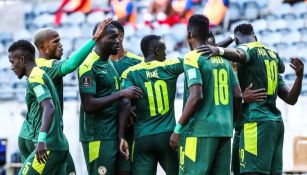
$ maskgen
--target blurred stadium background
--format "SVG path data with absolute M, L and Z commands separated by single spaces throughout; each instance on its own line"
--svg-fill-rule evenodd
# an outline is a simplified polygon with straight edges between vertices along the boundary
M 18 152 L 17 139 L 26 109 L 24 101 L 25 85 L 25 80 L 19 81 L 10 69 L 7 53 L 7 49 L 11 42 L 20 39 L 25 39 L 33 41 L 33 35 L 36 30 L 43 27 L 54 27 L 59 32 L 64 50 L 63 58 L 67 57 L 91 37 L 93 26 L 104 18 L 111 17 L 120 19 L 125 25 L 125 36 L 124 45 L 126 49 L 136 54 L 141 55 L 139 44 L 142 37 L 153 33 L 162 36 L 167 46 L 168 57 L 183 56 L 189 49 L 185 41 L 187 17 L 191 14 L 199 13 L 206 14 L 212 21 L 211 28 L 218 42 L 231 35 L 235 26 L 243 22 L 249 22 L 253 24 L 258 40 L 277 51 L 286 65 L 286 71 L 283 75 L 288 86 L 292 86 L 295 79 L 294 71 L 289 67 L 289 57 L 296 56 L 301 58 L 307 64 L 307 2 L 302 1 L 262 0 L 194 0 L 189 1 L 175 0 L 169 4 L 166 0 L 123 0 L 122 2 L 110 0 L 0 0 L 0 7 L 0 111 L 0 174 L 5 173 L 5 169 L 14 169 L 14 162 L 18 162 Z M 278 107 L 282 112 L 286 128 L 284 146 L 284 170 L 292 170 L 296 166 L 293 162 L 293 156 L 301 156 L 301 160 L 307 160 L 307 147 L 294 145 L 293 141 L 296 136 L 307 136 L 307 122 L 306 118 L 307 100 L 307 69 L 305 65 L 305 79 L 301 95 L 298 102 L 295 106 L 289 106 L 278 99 Z M 64 78 L 64 130 L 70 144 L 70 149 L 73 156 L 78 174 L 86 174 L 86 170 L 81 145 L 78 140 L 79 112 L 80 103 L 76 73 L 71 73 Z M 178 81 L 178 88 L 176 104 L 176 117 L 180 116 L 182 105 L 183 83 L 183 76 Z M 295 153 L 298 148 L 306 151 Z M 234 43 L 229 47 L 235 47 Z M 157 174 L 163 174 L 161 170 Z M 6 174 L 15 173 L 13 171 Z

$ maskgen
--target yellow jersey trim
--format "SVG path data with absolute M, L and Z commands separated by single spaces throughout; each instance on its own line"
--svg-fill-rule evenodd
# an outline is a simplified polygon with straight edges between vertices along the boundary
M 45 72 L 41 69 L 38 67 L 34 67 L 31 72 L 28 79 L 30 83 L 34 83 L 45 84 L 43 79 L 43 75 Z
M 199 68 L 198 61 L 201 55 L 201 53 L 197 53 L 196 51 L 192 51 L 188 53 L 184 56 L 184 64 L 189 65 L 196 68 Z
M 159 67 L 163 67 L 172 65 L 180 63 L 180 60 L 177 58 L 173 59 L 168 59 L 162 62 L 158 61 L 142 62 L 136 65 L 129 68 L 122 73 L 122 78 L 126 78 L 127 76 L 130 72 L 143 69 L 148 70 L 153 69 Z
M 36 58 L 35 60 L 36 64 L 40 67 L 46 67 L 51 68 L 53 64 L 53 61 L 54 63 L 55 59 L 48 60 L 44 58 Z
M 91 70 L 92 67 L 95 62 L 100 58 L 98 54 L 94 51 L 90 53 L 82 64 L 80 65 L 79 70 L 79 77 L 80 77 L 85 73 Z
M 128 51 L 127 50 L 126 56 L 128 57 L 142 61 L 144 61 L 144 58 L 132 53 Z

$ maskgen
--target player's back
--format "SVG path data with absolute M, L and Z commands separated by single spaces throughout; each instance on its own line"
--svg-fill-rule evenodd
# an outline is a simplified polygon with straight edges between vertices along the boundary
M 192 117 L 187 125 L 188 135 L 200 137 L 232 137 L 233 121 L 233 86 L 238 85 L 238 81 L 231 64 L 220 56 L 215 56 L 208 58 L 208 56 L 202 56 L 194 51 L 187 53 L 184 60 L 184 65 L 186 81 L 186 85 L 185 93 L 189 92 L 187 88 L 195 84 L 202 85 L 203 98 L 196 113 Z M 189 97 L 189 94 L 184 95 Z
M 266 99 L 262 102 L 252 102 L 248 104 L 243 104 L 242 114 L 247 122 L 252 121 L 281 120 L 281 115 L 280 111 L 276 108 L 276 101 L 278 89 L 277 87 L 278 83 L 278 74 L 283 64 L 279 57 L 275 52 L 258 42 L 254 42 L 246 44 L 241 45 L 237 48 L 242 50 L 246 53 L 247 63 L 243 64 L 238 64 L 238 76 L 240 83 L 241 89 L 244 89 L 252 83 L 253 85 L 253 89 L 265 88 L 268 95 Z
M 131 67 L 124 72 L 122 76 L 123 80 L 123 87 L 126 88 L 130 86 L 137 86 L 142 90 L 143 94 L 143 98 L 133 101 L 136 106 L 136 110 L 137 118 L 135 128 L 135 138 L 143 136 L 155 134 L 163 132 L 168 132 L 173 130 L 175 126 L 174 103 L 175 98 L 176 94 L 176 84 L 178 76 L 183 72 L 182 60 L 177 58 L 175 59 L 170 59 L 163 62 L 155 61 L 147 62 L 143 62 L 135 66 Z

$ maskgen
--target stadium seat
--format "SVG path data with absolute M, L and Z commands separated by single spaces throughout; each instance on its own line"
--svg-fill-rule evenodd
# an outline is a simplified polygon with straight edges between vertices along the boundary
M 105 19 L 105 16 L 103 12 L 99 11 L 95 12 L 93 12 L 87 15 L 86 20 L 89 24 L 94 25 L 95 25 L 103 19 Z
M 297 42 L 301 41 L 301 36 L 299 32 L 297 31 L 293 31 L 288 33 L 284 35 L 283 36 L 283 40 L 289 43 Z
M 86 20 L 85 14 L 81 12 L 77 12 L 73 13 L 69 15 L 68 16 L 68 21 L 70 21 L 72 25 L 79 25 L 85 22 Z
M 303 19 L 297 18 L 299 19 L 291 20 L 286 20 L 287 22 L 287 27 L 288 25 L 291 29 L 296 30 L 297 30 L 304 27 L 304 23 L 305 23 Z
M 44 27 L 48 27 L 53 25 L 54 19 L 54 15 L 48 14 L 43 14 L 38 16 L 34 19 L 33 23 L 39 27 L 41 28 Z
M 33 37 L 28 30 L 19 30 L 19 31 L 13 34 L 13 38 L 15 42 L 16 40 L 20 39 L 24 39 L 29 40 L 31 41 Z
M 290 4 L 286 3 L 283 3 L 281 4 L 274 8 L 275 9 L 271 12 L 274 14 L 278 16 L 279 17 L 280 17 L 285 14 L 294 13 L 292 10 L 292 8 Z
M 173 27 L 172 25 L 171 31 L 171 35 L 172 33 L 173 37 L 177 43 L 184 41 L 186 38 L 186 25 L 181 23 L 177 24 L 176 23 Z
M 4 44 L 7 44 L 11 42 L 13 38 L 12 37 L 12 33 L 8 32 L 0 32 L 0 42 Z
M 136 35 L 137 35 L 142 38 L 143 37 L 147 35 L 149 35 L 153 33 L 152 29 L 148 26 L 146 25 L 140 24 L 138 25 L 137 26 L 137 31 Z
M 307 137 L 296 136 L 293 141 L 293 165 L 294 163 L 292 170 L 284 172 L 286 174 L 298 174 L 307 173 Z
M 292 7 L 293 11 L 293 13 L 294 11 L 298 18 L 299 16 L 300 18 L 300 15 L 307 12 L 307 4 L 304 2 L 299 2 L 295 3 Z
M 285 20 L 281 19 L 277 19 L 279 20 L 274 20 L 269 22 L 268 29 L 275 31 L 281 29 L 287 28 L 287 24 Z
M 258 31 L 263 30 L 267 29 L 267 21 L 263 19 L 260 19 L 253 21 L 252 24 L 255 32 L 260 32 Z
M 244 5 L 244 19 L 251 20 L 256 19 L 258 17 L 259 9 L 257 2 L 253 1 L 249 2 L 246 2 Z
M 125 32 L 125 36 L 129 38 L 130 37 L 135 35 L 135 30 L 134 26 L 130 25 L 131 24 L 126 24 L 124 27 Z
M 170 29 L 169 25 L 165 24 L 161 25 L 160 26 L 160 27 L 154 29 L 153 33 L 157 35 L 163 36 L 167 35 L 171 33 L 171 29 Z

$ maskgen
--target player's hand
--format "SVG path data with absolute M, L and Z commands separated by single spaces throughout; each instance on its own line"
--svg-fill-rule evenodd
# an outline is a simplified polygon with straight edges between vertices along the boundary
M 48 158 L 47 150 L 47 146 L 45 142 L 38 142 L 35 150 L 36 155 L 37 159 L 37 160 L 40 164 L 42 163 L 46 163 Z
M 203 55 L 209 55 L 208 59 L 212 56 L 220 55 L 219 54 L 219 49 L 216 47 L 208 45 L 203 45 L 197 48 L 196 49 L 197 53 L 201 53 Z
M 130 159 L 129 158 L 129 146 L 126 140 L 122 138 L 120 138 L 119 143 L 119 149 L 122 155 L 123 155 L 126 160 Z
M 253 84 L 251 83 L 245 90 L 242 95 L 243 97 L 244 102 L 248 103 L 253 102 L 258 102 L 262 101 L 267 97 L 267 93 L 265 89 L 265 88 L 258 89 L 254 90 L 251 89 Z
M 291 58 L 290 61 L 291 64 L 290 65 L 291 68 L 295 70 L 296 74 L 297 77 L 299 78 L 303 78 L 304 74 L 304 63 L 298 58 Z
M 132 86 L 128 88 L 121 91 L 122 95 L 120 96 L 125 97 L 131 99 L 136 99 L 144 97 L 142 96 L 143 94 L 141 89 L 135 86 Z
M 181 135 L 174 133 L 176 132 L 173 132 L 170 138 L 170 145 L 173 150 L 177 151 L 178 149 L 178 144 L 180 136 Z
M 112 19 L 113 18 L 108 18 L 99 23 L 96 31 L 94 35 L 93 36 L 93 40 L 96 42 L 102 37 L 106 26 L 111 23 Z

